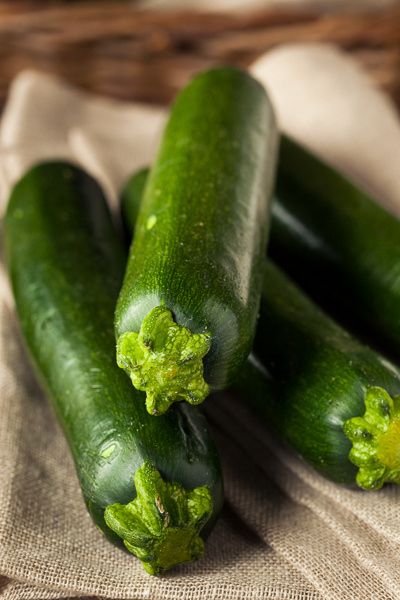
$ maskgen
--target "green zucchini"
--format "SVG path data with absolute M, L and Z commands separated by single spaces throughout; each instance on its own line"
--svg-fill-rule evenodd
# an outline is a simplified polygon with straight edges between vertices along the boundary
M 146 392 L 147 409 L 152 414 L 162 414 L 174 401 L 183 400 L 195 405 L 202 402 L 210 391 L 226 387 L 249 354 L 255 329 L 261 290 L 261 267 L 265 252 L 268 232 L 269 208 L 277 145 L 277 131 L 272 108 L 262 87 L 249 74 L 234 68 L 219 68 L 200 74 L 180 93 L 172 109 L 157 158 L 147 183 L 131 249 L 124 281 L 117 305 L 115 319 L 118 364 L 128 372 L 135 387 Z
M 353 338 L 322 311 L 271 261 L 265 259 L 263 267 L 263 286 L 259 318 L 253 352 L 235 380 L 232 389 L 267 425 L 273 428 L 309 463 L 323 475 L 336 482 L 351 485 L 355 483 L 365 489 L 378 489 L 386 482 L 400 483 L 400 373 L 389 362 Z M 122 195 L 122 210 L 127 229 L 133 231 L 147 173 L 143 171 L 128 182 Z
M 193 407 L 182 405 L 156 420 L 147 413 L 141 392 L 134 390 L 129 380 L 115 363 L 114 310 L 127 258 L 115 233 L 104 197 L 97 183 L 80 169 L 65 162 L 48 162 L 34 167 L 23 176 L 14 188 L 9 201 L 5 221 L 6 256 L 18 313 L 24 336 L 45 387 L 50 395 L 72 452 L 85 501 L 94 521 L 110 540 L 125 547 L 139 558 L 148 572 L 154 574 L 200 556 L 203 550 L 203 536 L 212 525 L 222 505 L 222 478 L 216 449 L 209 435 L 204 417 Z
M 337 482 L 345 484 L 356 484 L 365 489 L 378 489 L 386 482 L 400 483 L 400 372 L 384 358 L 359 342 L 324 313 L 270 261 L 266 261 L 264 269 L 264 286 L 254 350 L 256 361 L 262 364 L 275 382 L 275 400 L 271 403 L 267 394 L 257 395 L 257 387 L 248 376 L 246 381 L 247 401 L 257 408 L 282 436 L 311 464 L 324 475 Z
M 280 152 L 276 190 L 273 212 L 270 245 L 270 255 L 303 287 L 330 312 L 368 339 L 392 355 L 396 362 L 400 356 L 400 221 L 375 202 L 348 180 L 291 140 L 283 137 Z

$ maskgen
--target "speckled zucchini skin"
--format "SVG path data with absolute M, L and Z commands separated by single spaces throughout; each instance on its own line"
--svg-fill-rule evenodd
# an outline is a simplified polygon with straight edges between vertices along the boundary
M 398 371 L 380 356 L 360 343 L 332 320 L 320 309 L 270 260 L 263 260 L 263 285 L 258 325 L 253 352 L 240 371 L 231 388 L 239 400 L 249 406 L 268 427 L 274 429 L 310 464 L 326 477 L 341 484 L 356 485 L 357 467 L 348 459 L 352 445 L 344 431 L 344 425 L 347 420 L 364 414 L 366 391 L 376 386 L 385 389 L 393 398 L 400 393 L 400 376 Z M 128 232 L 134 230 L 148 170 L 144 170 L 135 174 L 127 183 L 121 195 L 122 215 Z
M 157 418 L 151 417 L 146 411 L 142 393 L 135 390 L 126 375 L 115 363 L 114 310 L 125 267 L 125 253 L 115 234 L 103 194 L 95 181 L 76 166 L 62 162 L 50 162 L 33 167 L 15 186 L 10 199 L 5 220 L 6 255 L 19 317 L 26 341 L 42 380 L 51 397 L 73 455 L 84 498 L 94 521 L 114 543 L 123 544 L 107 526 L 103 518 L 105 506 L 116 503 L 128 503 L 135 495 L 133 476 L 144 461 L 148 461 L 158 469 L 165 480 L 178 482 L 188 489 L 207 484 L 212 492 L 213 508 L 209 528 L 222 506 L 222 478 L 216 449 L 210 437 L 205 420 L 199 410 L 186 405 L 175 406 L 167 415 Z
M 280 153 L 269 250 L 272 257 L 314 297 L 336 316 L 382 350 L 390 352 L 397 363 L 400 356 L 400 221 L 390 214 L 344 177 L 288 138 L 282 138 Z
M 251 76 L 236 68 L 220 68 L 200 74 L 179 94 L 172 109 L 157 158 L 149 178 L 139 216 L 122 289 L 117 304 L 115 323 L 117 339 L 127 331 L 138 332 L 145 316 L 156 306 L 165 305 L 171 310 L 177 323 L 188 328 L 193 333 L 210 333 L 211 348 L 204 358 L 204 376 L 211 389 L 223 388 L 230 382 L 250 351 L 255 329 L 262 283 L 261 268 L 266 248 L 269 218 L 269 201 L 273 182 L 277 141 L 277 130 L 272 109 L 263 89 Z
M 365 396 L 367 389 L 378 386 L 384 389 L 393 397 L 400 394 L 400 373 L 390 363 L 367 347 L 362 345 L 334 322 L 321 310 L 270 261 L 266 261 L 264 268 L 264 285 L 254 349 L 254 354 L 272 378 L 273 382 L 267 378 L 264 386 L 261 381 L 262 369 L 249 365 L 242 371 L 240 380 L 237 384 L 243 393 L 243 398 L 308 462 L 329 479 L 346 484 L 354 484 L 357 469 L 349 460 L 351 445 L 342 428 L 347 420 L 365 413 Z

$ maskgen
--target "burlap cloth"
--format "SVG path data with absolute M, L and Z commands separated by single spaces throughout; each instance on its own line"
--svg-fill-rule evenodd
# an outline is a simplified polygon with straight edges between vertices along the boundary
M 82 499 L 69 451 L 46 398 L 39 388 L 21 341 L 7 279 L 1 271 L 0 412 L 0 595 L 2 599 L 64 599 L 82 596 L 118 599 L 234 599 L 267 598 L 283 600 L 328 598 L 375 599 L 400 597 L 400 487 L 389 487 L 374 493 L 350 491 L 326 482 L 265 432 L 245 410 L 228 398 L 207 401 L 207 410 L 222 456 L 226 486 L 226 504 L 221 518 L 207 544 L 207 556 L 196 564 L 182 567 L 159 579 L 146 575 L 136 560 L 107 543 L 92 524 Z M 268 84 L 283 127 L 379 194 L 386 205 L 400 212 L 400 128 L 395 108 L 368 81 L 355 64 L 335 50 L 318 46 L 293 46 L 276 50 L 257 64 L 254 71 Z M 125 177 L 134 169 L 151 161 L 165 116 L 164 110 L 120 104 L 82 95 L 59 82 L 36 73 L 22 73 L 13 84 L 0 131 L 1 167 L 1 198 L 3 206 L 10 184 L 31 161 L 46 157 L 75 158 L 101 180 L 112 202 Z

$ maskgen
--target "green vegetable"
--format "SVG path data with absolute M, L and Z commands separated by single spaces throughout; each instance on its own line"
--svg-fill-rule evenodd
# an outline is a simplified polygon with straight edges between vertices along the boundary
M 240 372 L 233 386 L 239 396 L 267 425 L 272 427 L 301 454 L 303 458 L 329 479 L 345 484 L 357 484 L 364 489 L 378 489 L 386 482 L 400 483 L 400 374 L 391 364 L 353 338 L 326 315 L 270 261 L 265 260 L 263 268 L 264 282 L 254 352 Z M 133 229 L 143 191 L 145 171 L 128 181 L 122 199 L 123 214 L 128 230 Z
M 270 251 L 272 257 L 316 299 L 338 318 L 369 340 L 376 340 L 381 348 L 393 352 L 396 362 L 400 355 L 400 221 L 372 200 L 363 192 L 338 173 L 289 139 L 282 139 L 277 181 L 276 198 L 273 208 Z
M 270 394 L 271 386 L 260 393 L 261 384 L 254 383 L 251 377 L 243 372 L 240 387 L 246 391 L 246 401 L 253 405 L 304 458 L 323 474 L 334 481 L 347 484 L 357 483 L 363 489 L 378 489 L 386 482 L 400 483 L 400 415 L 398 410 L 400 399 L 400 372 L 387 361 L 351 336 L 324 313 L 271 262 L 266 261 L 264 272 L 264 287 L 254 351 L 257 358 L 275 382 L 275 393 Z
M 6 254 L 19 317 L 24 335 L 41 377 L 50 395 L 73 454 L 84 498 L 92 518 L 110 540 L 127 548 L 139 558 L 149 573 L 156 573 L 200 556 L 203 551 L 203 537 L 217 516 L 222 504 L 222 480 L 216 449 L 209 435 L 205 421 L 197 409 L 183 405 L 156 420 L 146 412 L 142 393 L 134 390 L 125 374 L 115 365 L 115 341 L 113 327 L 113 314 L 125 267 L 125 254 L 115 234 L 102 192 L 94 180 L 74 165 L 62 162 L 49 162 L 35 167 L 25 174 L 15 187 L 10 198 L 5 221 Z
M 184 400 L 194 405 L 202 402 L 210 390 L 223 388 L 230 382 L 250 352 L 255 328 L 261 289 L 261 266 L 265 252 L 269 217 L 269 200 L 273 179 L 277 141 L 277 131 L 271 107 L 261 86 L 245 72 L 232 68 L 220 68 L 200 74 L 180 93 L 173 107 L 155 165 L 151 172 L 138 219 L 123 286 L 118 301 L 115 320 L 118 364 L 126 370 L 136 388 L 146 391 L 147 410 L 152 414 L 162 414 L 175 401 Z

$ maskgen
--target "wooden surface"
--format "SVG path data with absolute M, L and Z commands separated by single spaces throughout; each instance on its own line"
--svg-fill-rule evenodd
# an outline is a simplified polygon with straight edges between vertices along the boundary
M 400 3 L 392 8 L 374 12 L 321 13 L 308 11 L 267 9 L 262 12 L 247 14 L 202 14 L 191 12 L 147 12 L 135 9 L 132 3 L 118 1 L 61 3 L 49 2 L 0 2 L 0 105 L 4 103 L 9 84 L 16 73 L 25 68 L 34 68 L 58 75 L 83 88 L 121 99 L 136 99 L 158 103 L 166 103 L 195 71 L 217 64 L 228 63 L 244 66 L 268 49 L 282 43 L 308 41 L 335 43 L 359 58 L 375 80 L 400 102 Z

